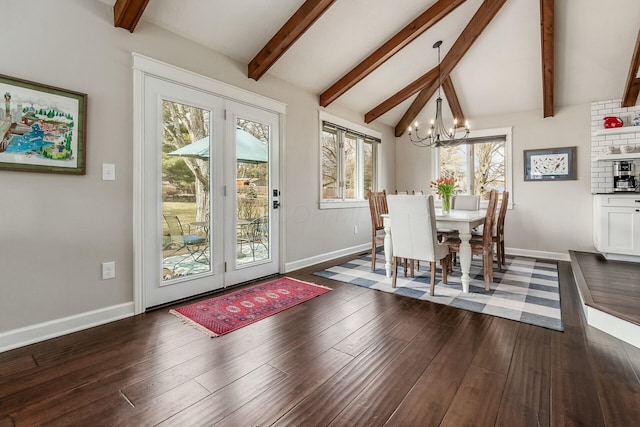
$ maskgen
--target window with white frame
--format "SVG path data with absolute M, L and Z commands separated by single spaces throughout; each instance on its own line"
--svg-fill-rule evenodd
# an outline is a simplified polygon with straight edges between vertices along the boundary
M 367 205 L 367 199 L 369 191 L 377 191 L 378 146 L 381 141 L 379 133 L 345 121 L 321 112 L 321 208 L 344 207 L 351 207 L 355 205 Z
M 458 193 L 479 195 L 483 201 L 488 199 L 490 191 L 495 189 L 501 193 L 506 190 L 513 196 L 511 173 L 512 167 L 511 128 L 496 129 L 473 132 L 466 143 L 451 147 L 442 147 L 437 149 L 437 176 L 453 176 L 456 181 Z M 511 195 L 510 204 L 513 199 Z

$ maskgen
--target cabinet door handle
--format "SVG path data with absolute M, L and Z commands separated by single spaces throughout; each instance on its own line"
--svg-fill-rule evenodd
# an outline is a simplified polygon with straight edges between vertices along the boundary
M 640 200 L 635 200 L 635 203 L 640 203 Z

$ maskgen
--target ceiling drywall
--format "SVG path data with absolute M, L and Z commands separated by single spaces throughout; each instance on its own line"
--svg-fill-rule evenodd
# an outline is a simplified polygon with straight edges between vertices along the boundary
M 467 118 L 473 123 L 473 118 L 539 109 L 542 118 L 542 80 L 540 20 L 540 2 L 536 0 L 508 0 L 456 66 L 451 75 L 461 106 Z M 618 0 L 606 5 L 600 0 L 562 0 L 555 2 L 555 108 L 605 99 L 621 98 L 640 24 L 640 0 Z M 272 75 L 319 95 L 383 43 L 433 4 L 436 0 L 337 0 L 267 72 Z M 302 4 L 304 0 L 154 0 L 149 3 L 135 32 L 144 31 L 144 23 L 151 23 L 247 64 Z M 468 0 L 339 98 L 335 102 L 362 115 L 437 65 L 437 51 L 431 47 L 436 40 L 443 40 L 442 53 L 444 57 L 483 0 Z M 382 123 L 395 126 L 407 109 L 413 97 L 378 118 Z M 421 114 L 423 120 L 432 115 L 435 107 L 432 98 Z M 113 5 L 115 0 L 102 0 Z

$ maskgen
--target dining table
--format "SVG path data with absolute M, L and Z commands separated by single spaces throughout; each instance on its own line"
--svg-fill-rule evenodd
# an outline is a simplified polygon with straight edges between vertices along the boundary
M 459 260 L 462 274 L 461 279 L 464 294 L 468 293 L 471 279 L 469 274 L 470 270 L 472 251 L 469 243 L 473 229 L 484 223 L 486 212 L 482 210 L 475 211 L 463 210 L 452 210 L 447 213 L 443 213 L 442 209 L 436 209 L 436 227 L 439 229 L 453 230 L 458 231 L 460 240 L 459 254 Z M 385 235 L 384 238 L 384 252 L 386 277 L 392 277 L 393 261 L 392 230 L 392 226 L 391 219 L 389 214 L 382 214 Z

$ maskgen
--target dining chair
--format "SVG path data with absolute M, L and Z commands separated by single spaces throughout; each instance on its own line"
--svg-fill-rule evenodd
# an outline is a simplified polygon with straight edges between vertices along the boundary
M 436 269 L 436 262 L 440 261 L 442 265 L 442 280 L 446 285 L 447 281 L 449 251 L 447 245 L 441 244 L 437 238 L 435 212 L 433 200 L 433 196 L 389 195 L 388 200 L 389 214 L 392 225 L 392 242 L 394 259 L 393 264 L 393 274 L 392 287 L 396 288 L 398 262 L 403 258 L 407 259 L 428 261 L 430 265 L 430 295 L 434 296 Z
M 203 258 L 205 263 L 209 262 L 206 255 L 206 249 L 208 244 L 208 240 L 206 237 L 194 234 L 185 233 L 182 224 L 177 215 L 163 215 L 163 216 L 168 227 L 170 241 L 169 246 L 173 246 L 177 248 L 168 256 L 172 256 L 183 249 L 186 249 L 189 255 L 185 257 L 173 266 L 174 273 L 176 267 L 190 258 L 198 262 Z
M 504 224 L 508 207 L 509 195 L 509 191 L 505 191 L 502 193 L 500 209 L 496 212 L 497 218 L 494 214 L 494 224 L 492 238 L 495 248 L 497 268 L 501 271 L 502 266 L 506 265 L 506 259 L 504 251 Z M 473 235 L 476 239 L 482 236 L 482 231 L 474 231 Z
M 476 195 L 456 195 L 452 197 L 451 208 L 455 210 L 469 210 L 476 211 L 480 209 L 480 196 Z
M 495 216 L 497 201 L 497 191 L 493 189 L 490 193 L 488 205 L 483 226 L 483 232 L 482 236 L 471 236 L 470 243 L 472 255 L 481 255 L 483 260 L 483 271 L 485 286 L 485 290 L 490 291 L 490 285 L 493 281 L 493 224 L 495 220 Z M 452 256 L 459 251 L 461 242 L 459 237 L 447 237 L 443 243 L 447 245 Z
M 256 260 L 256 250 L 260 244 L 268 252 L 268 232 L 269 224 L 267 215 L 251 220 L 249 223 L 242 226 L 240 232 L 237 237 L 237 241 L 242 251 L 243 244 L 248 244 L 254 261 Z
M 371 263 L 371 270 L 375 272 L 376 258 L 376 249 L 378 245 L 384 243 L 384 234 L 379 234 L 379 231 L 384 230 L 382 214 L 388 214 L 386 190 L 383 190 L 379 192 L 369 192 L 368 198 L 371 217 L 371 250 L 372 248 L 371 255 L 372 258 Z
M 498 269 L 502 270 L 502 265 L 506 265 L 506 261 L 504 243 L 504 224 L 508 206 L 509 194 L 508 190 L 502 193 L 502 198 L 496 226 L 492 238 L 493 242 L 496 247 L 496 256 Z

